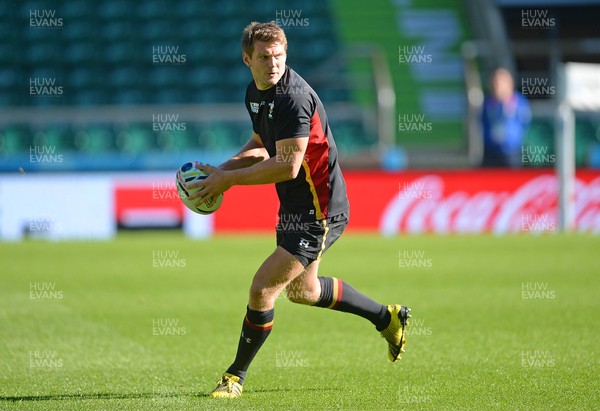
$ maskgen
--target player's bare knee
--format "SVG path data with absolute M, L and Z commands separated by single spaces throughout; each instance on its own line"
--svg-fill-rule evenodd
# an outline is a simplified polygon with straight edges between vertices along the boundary
M 250 288 L 249 297 L 251 306 L 268 306 L 272 305 L 275 298 L 272 290 L 266 287 L 259 283 L 253 282 Z
M 315 292 L 308 289 L 291 289 L 287 288 L 287 296 L 288 300 L 294 303 L 306 305 L 312 305 L 317 301 L 319 296 Z
M 286 290 L 287 297 L 289 301 L 294 303 L 301 304 L 306 304 L 304 296 L 302 295 L 302 291 L 294 290 Z

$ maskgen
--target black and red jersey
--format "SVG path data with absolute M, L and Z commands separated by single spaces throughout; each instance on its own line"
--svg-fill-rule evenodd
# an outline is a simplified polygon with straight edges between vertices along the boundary
M 302 166 L 296 178 L 275 184 L 280 202 L 280 215 L 285 214 L 301 215 L 303 221 L 319 220 L 337 215 L 349 209 L 345 181 L 338 163 L 338 153 L 323 105 L 316 93 L 302 77 L 287 65 L 284 74 L 275 86 L 265 90 L 258 90 L 253 80 L 247 88 L 245 103 L 251 118 L 254 132 L 258 134 L 270 157 L 278 156 L 284 162 L 294 153 L 276 152 L 276 141 L 289 138 L 308 137 L 309 139 Z

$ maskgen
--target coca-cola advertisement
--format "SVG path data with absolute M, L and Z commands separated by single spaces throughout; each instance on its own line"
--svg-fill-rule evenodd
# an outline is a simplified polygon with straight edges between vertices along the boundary
M 346 172 L 345 175 L 351 207 L 349 231 L 378 231 L 386 235 L 394 235 L 404 233 L 513 233 L 518 232 L 543 233 L 558 231 L 558 180 L 553 169 L 497 170 L 480 170 L 392 172 Z M 214 216 L 214 227 L 216 232 L 271 231 L 275 228 L 278 201 L 272 186 L 254 186 L 250 187 L 234 187 L 226 193 L 222 207 Z M 600 172 L 592 170 L 578 170 L 576 174 L 575 205 L 575 225 L 578 232 L 600 232 Z

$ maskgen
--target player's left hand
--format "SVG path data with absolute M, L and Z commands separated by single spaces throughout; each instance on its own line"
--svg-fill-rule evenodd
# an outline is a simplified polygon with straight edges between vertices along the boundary
M 187 189 L 201 188 L 202 189 L 189 196 L 189 199 L 193 201 L 196 206 L 209 198 L 217 196 L 230 188 L 231 184 L 226 176 L 227 172 L 217 167 L 197 162 L 196 163 L 197 168 L 208 174 L 208 177 L 202 180 L 186 184 Z

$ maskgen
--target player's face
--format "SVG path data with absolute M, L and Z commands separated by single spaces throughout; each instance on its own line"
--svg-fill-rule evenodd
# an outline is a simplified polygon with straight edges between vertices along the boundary
M 284 73 L 285 69 L 286 53 L 284 46 L 277 42 L 272 42 L 268 43 L 259 41 L 255 41 L 254 46 L 254 51 L 251 57 L 244 53 L 243 58 L 244 62 L 250 69 L 258 90 L 265 90 L 272 87 L 277 83 Z

